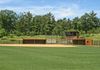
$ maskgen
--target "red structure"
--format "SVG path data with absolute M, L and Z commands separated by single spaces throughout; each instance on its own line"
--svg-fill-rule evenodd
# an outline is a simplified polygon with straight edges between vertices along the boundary
M 91 39 L 86 39 L 85 41 L 85 45 L 93 45 L 93 40 Z
M 92 39 L 88 39 L 79 37 L 79 32 L 77 31 L 69 31 L 71 32 L 66 32 L 66 38 L 67 40 L 71 40 L 73 43 L 73 45 L 92 45 L 93 44 L 93 40 Z

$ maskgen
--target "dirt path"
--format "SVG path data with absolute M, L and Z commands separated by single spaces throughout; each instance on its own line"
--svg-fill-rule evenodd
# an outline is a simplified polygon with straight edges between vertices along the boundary
M 0 44 L 0 46 L 9 46 L 22 47 L 76 47 L 72 45 L 67 45 L 57 44 Z

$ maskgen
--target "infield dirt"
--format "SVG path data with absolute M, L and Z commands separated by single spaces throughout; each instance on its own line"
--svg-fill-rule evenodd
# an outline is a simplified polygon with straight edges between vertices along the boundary
M 21 47 L 77 47 L 73 45 L 68 45 L 58 44 L 0 44 L 0 46 L 8 46 Z

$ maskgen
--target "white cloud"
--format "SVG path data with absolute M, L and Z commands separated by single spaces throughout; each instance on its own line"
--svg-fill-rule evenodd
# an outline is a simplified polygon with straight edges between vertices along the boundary
M 7 3 L 13 1 L 11 0 L 0 0 L 0 4 L 2 4 Z
M 53 13 L 57 20 L 58 19 L 66 17 L 73 17 L 77 15 L 79 15 L 79 12 L 78 14 L 76 10 L 78 10 L 78 6 L 77 8 L 76 5 L 71 6 L 73 7 L 59 7 L 45 6 L 41 6 L 43 7 L 37 6 L 35 6 L 31 7 L 33 6 L 29 7 L 6 7 L 0 8 L 1 9 L 6 9 L 13 10 L 17 12 L 28 12 L 29 11 L 35 15 L 42 15 L 50 12 Z
M 78 16 L 80 16 L 81 12 L 79 6 L 75 4 L 72 5 L 68 7 L 59 7 L 58 9 L 54 10 L 53 11 L 53 12 L 55 15 L 57 19 L 67 17 L 68 18 L 72 18 Z M 80 12 L 79 13 L 79 11 L 80 11 Z
M 97 17 L 99 17 L 100 19 L 100 10 L 96 10 L 95 12 L 97 13 Z
M 71 16 L 75 15 L 74 14 L 74 13 L 71 8 L 60 8 L 56 10 L 54 10 L 52 11 L 55 16 L 57 19 L 66 17 Z
M 4 7 L 0 8 L 1 9 L 5 9 L 14 10 L 16 12 L 26 12 L 30 11 L 30 12 L 34 14 L 32 15 L 43 15 L 50 12 L 54 14 L 52 15 L 54 15 L 56 19 L 65 18 L 63 17 L 72 18 L 78 16 L 84 15 L 82 14 L 88 11 L 86 10 L 80 9 L 80 7 L 78 5 L 74 4 L 72 5 L 67 7 L 65 6 L 56 7 L 52 6 L 37 6 L 23 7 Z

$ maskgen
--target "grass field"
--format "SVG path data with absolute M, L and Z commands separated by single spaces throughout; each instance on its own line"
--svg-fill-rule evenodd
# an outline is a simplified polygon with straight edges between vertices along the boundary
M 100 70 L 100 48 L 87 47 L 83 47 L 67 48 L 31 48 L 33 47 L 29 48 L 15 47 L 0 47 L 0 70 Z

